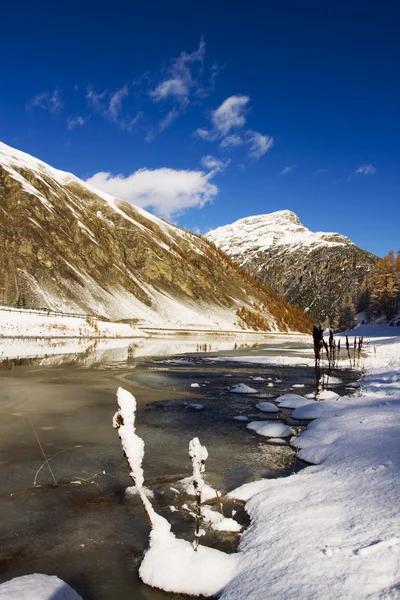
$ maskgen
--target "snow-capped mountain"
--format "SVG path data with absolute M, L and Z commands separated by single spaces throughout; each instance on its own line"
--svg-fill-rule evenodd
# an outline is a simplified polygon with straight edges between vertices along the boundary
M 337 233 L 312 232 L 303 225 L 297 215 L 288 210 L 282 210 L 273 213 L 248 217 L 209 232 L 206 236 L 240 265 L 264 284 L 269 286 L 288 301 L 305 310 L 316 319 L 333 321 L 339 307 L 347 296 L 362 286 L 366 275 L 376 260 L 375 256 L 358 248 L 349 238 Z
M 94 314 L 113 320 L 123 320 L 158 327 L 183 327 L 193 329 L 230 329 L 249 326 L 276 329 L 307 329 L 309 325 L 305 316 L 279 299 L 270 290 L 264 289 L 243 273 L 222 253 L 205 240 L 170 224 L 139 208 L 100 192 L 73 175 L 57 170 L 27 154 L 0 143 L 0 292 L 5 303 L 13 303 L 24 297 L 26 305 Z

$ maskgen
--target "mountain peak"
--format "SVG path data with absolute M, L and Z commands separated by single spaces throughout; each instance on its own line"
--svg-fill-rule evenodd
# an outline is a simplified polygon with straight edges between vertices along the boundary
M 253 216 L 243 218 L 229 225 L 218 228 L 210 232 L 206 236 L 229 255 L 233 256 L 242 252 L 257 253 L 268 251 L 273 248 L 281 247 L 300 248 L 306 252 L 319 246 L 344 245 L 353 245 L 350 239 L 338 233 L 312 232 L 304 226 L 297 215 L 289 210 L 281 210 L 275 212 Z

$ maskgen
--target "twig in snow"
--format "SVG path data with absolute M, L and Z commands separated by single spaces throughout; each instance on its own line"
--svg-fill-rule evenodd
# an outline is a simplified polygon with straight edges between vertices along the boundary
M 197 551 L 199 542 L 199 538 L 201 534 L 200 525 L 202 520 L 201 505 L 201 493 L 204 486 L 204 481 L 202 476 L 205 470 L 205 463 L 208 457 L 208 453 L 206 447 L 202 446 L 198 438 L 193 438 L 189 443 L 189 455 L 192 461 L 193 469 L 193 486 L 195 491 L 196 507 L 196 522 L 195 531 L 194 550 Z

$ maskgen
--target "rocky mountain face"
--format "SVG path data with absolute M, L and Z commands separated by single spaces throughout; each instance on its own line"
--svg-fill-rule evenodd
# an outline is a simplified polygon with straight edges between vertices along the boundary
M 306 316 L 280 299 L 271 290 L 263 288 L 220 251 L 207 241 L 157 218 L 145 211 L 96 190 L 69 173 L 59 171 L 32 157 L 0 143 L 0 301 L 11 304 L 22 298 L 30 306 L 89 313 L 113 320 L 122 320 L 161 328 L 180 327 L 207 329 L 259 328 L 269 330 L 309 330 L 309 322 Z
M 285 210 L 272 213 L 240 219 L 234 223 L 209 232 L 206 237 L 213 242 L 234 260 L 263 284 L 269 286 L 287 301 L 304 310 L 315 320 L 333 323 L 343 302 L 351 295 L 362 288 L 367 274 L 378 258 L 359 248 L 348 238 L 337 233 L 310 232 L 293 212 Z

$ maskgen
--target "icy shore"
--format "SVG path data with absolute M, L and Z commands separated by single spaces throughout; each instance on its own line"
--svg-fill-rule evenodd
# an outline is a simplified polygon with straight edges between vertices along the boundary
M 240 546 L 240 567 L 238 573 L 222 593 L 223 600 L 237 600 L 245 598 L 269 599 L 296 598 L 350 599 L 355 600 L 400 598 L 400 506 L 398 501 L 400 489 L 400 337 L 397 330 L 386 325 L 376 325 L 358 329 L 356 334 L 370 337 L 369 355 L 365 362 L 365 374 L 356 395 L 323 401 L 323 415 L 313 421 L 298 439 L 299 457 L 313 464 L 298 474 L 284 479 L 260 481 L 244 485 L 230 494 L 246 501 L 252 524 L 243 536 Z

